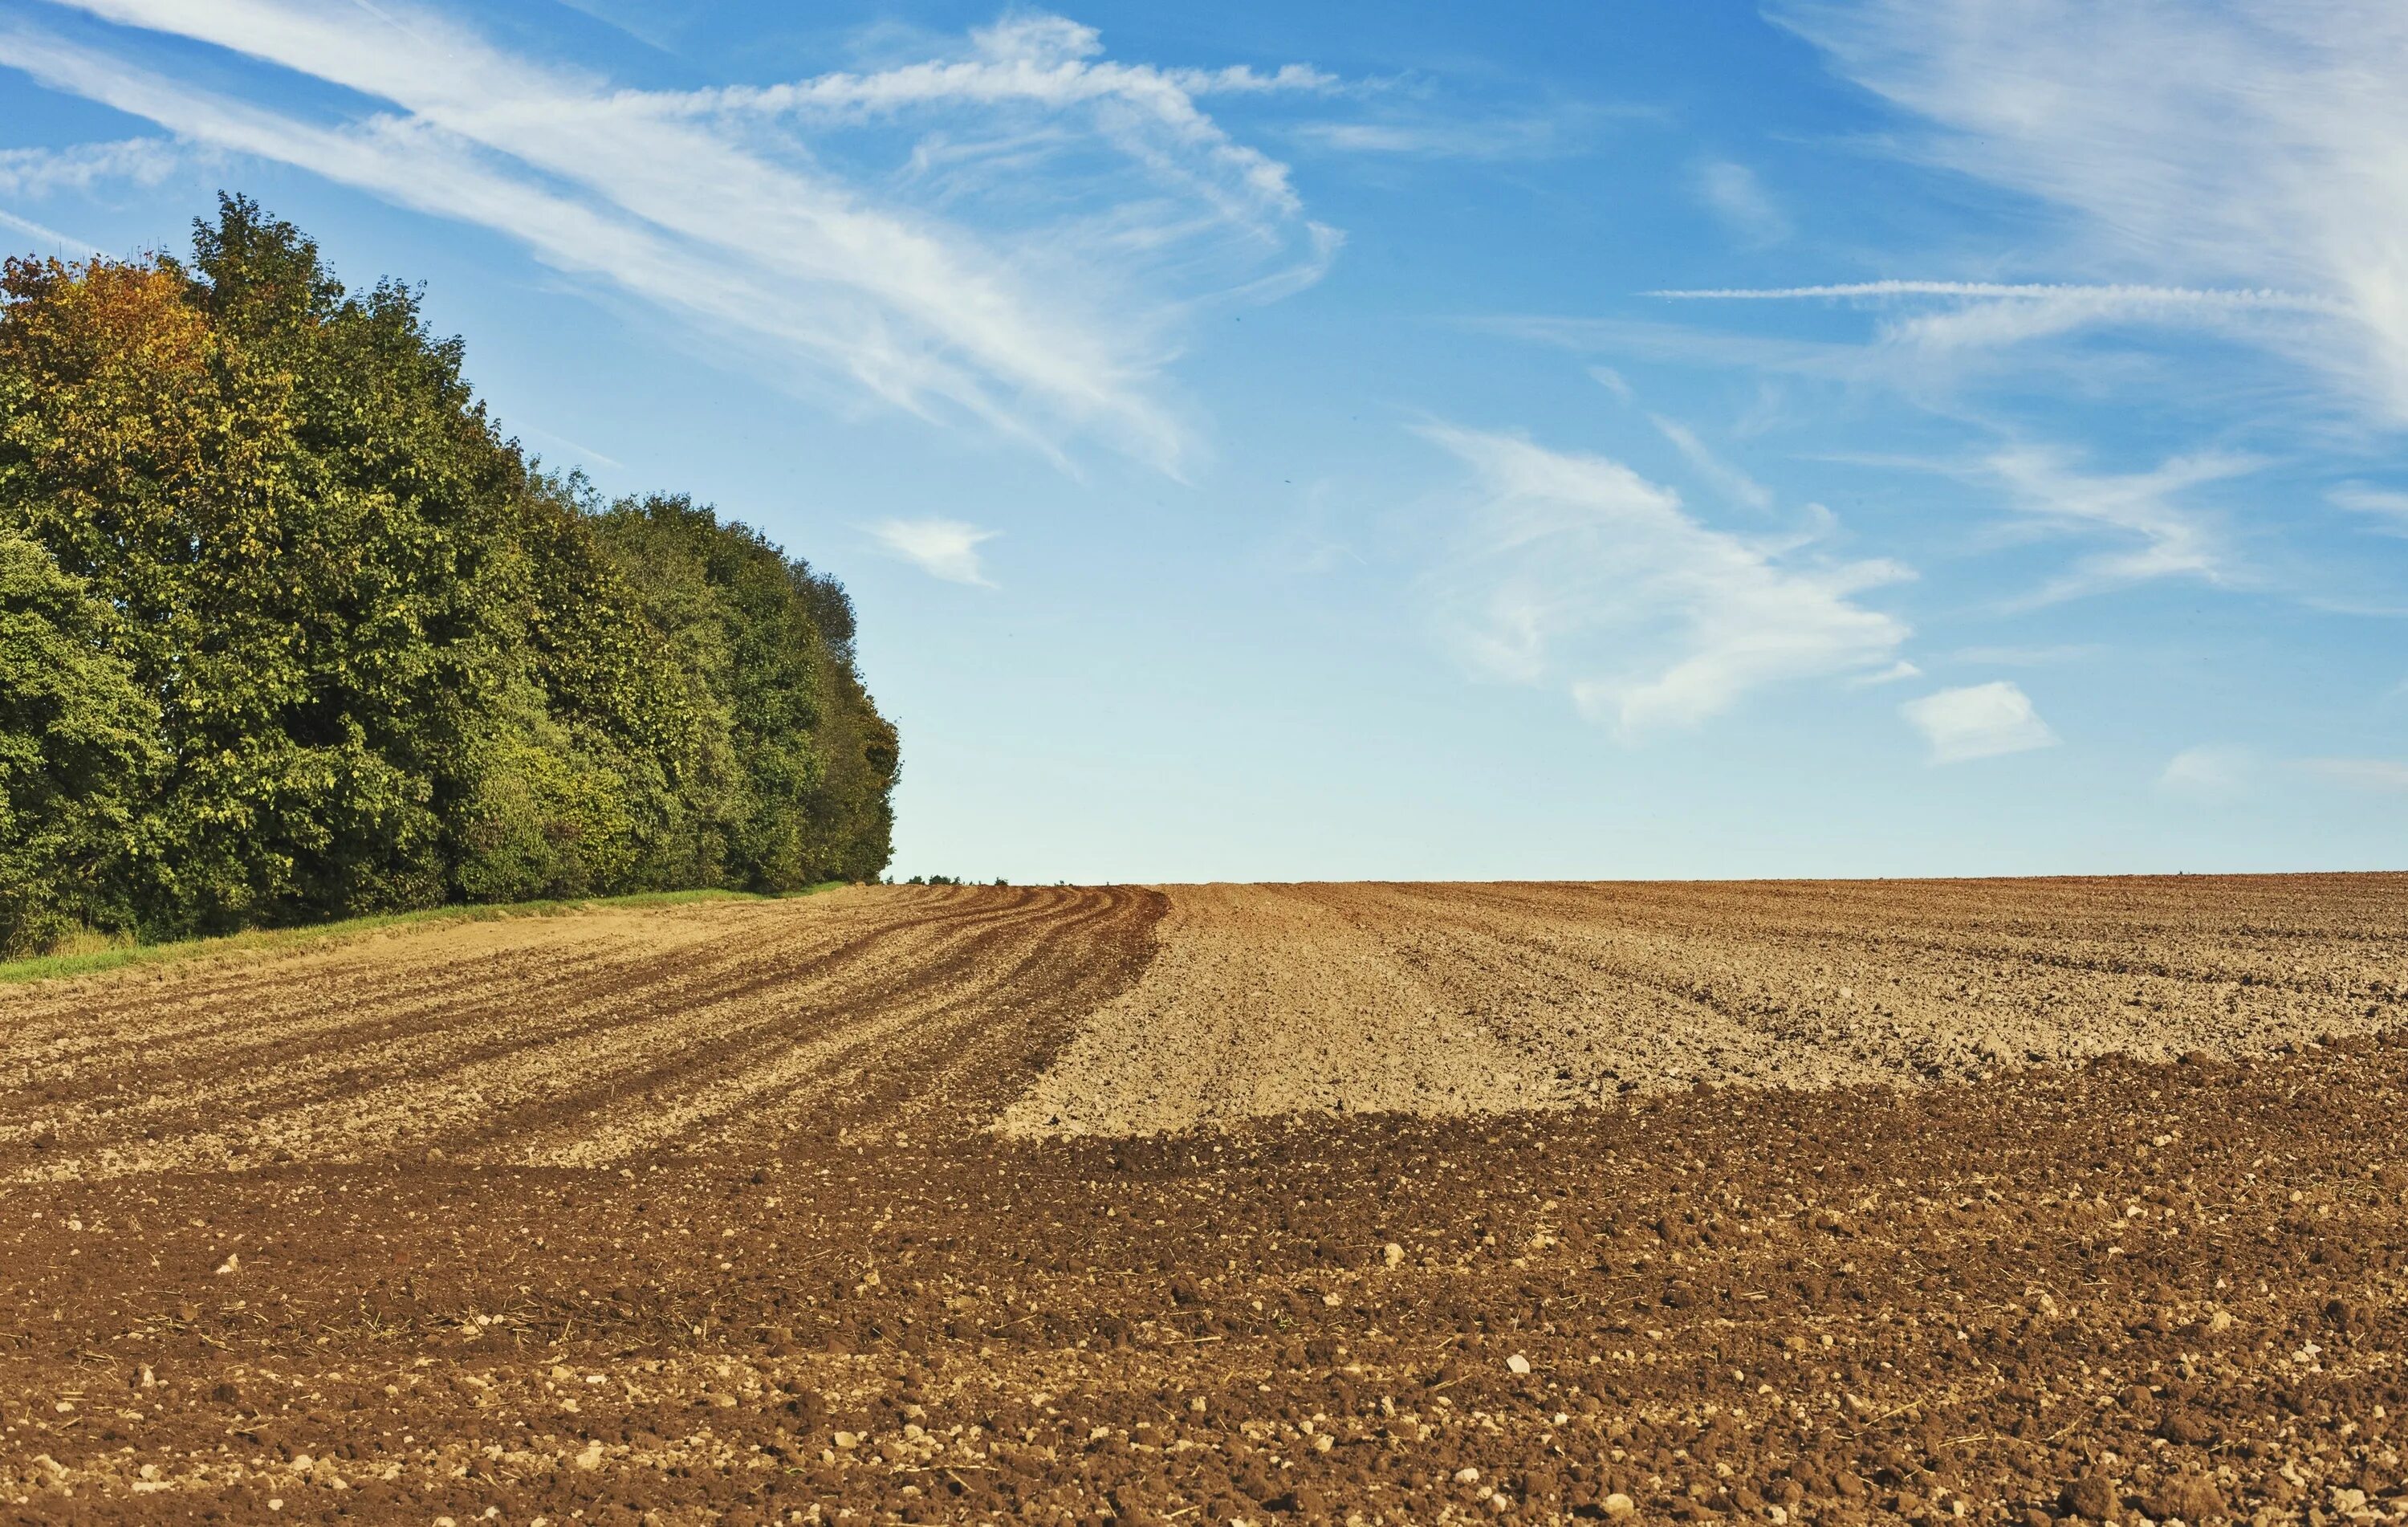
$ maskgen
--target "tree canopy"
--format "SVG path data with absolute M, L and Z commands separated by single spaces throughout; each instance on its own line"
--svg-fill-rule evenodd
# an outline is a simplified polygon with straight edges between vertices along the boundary
M 499 432 L 462 376 L 462 344 L 429 333 L 413 290 L 393 281 L 347 292 L 302 233 L 239 197 L 222 197 L 215 223 L 196 223 L 192 261 L 9 261 L 0 281 L 0 953 L 36 949 L 76 927 L 150 939 L 444 903 L 712 886 L 774 891 L 878 874 L 887 863 L 898 743 L 855 669 L 853 611 L 841 585 L 684 496 L 601 502 L 580 478 L 545 474 Z

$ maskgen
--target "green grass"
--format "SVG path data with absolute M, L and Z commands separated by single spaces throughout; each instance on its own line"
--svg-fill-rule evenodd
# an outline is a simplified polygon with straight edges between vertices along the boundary
M 169 962 L 230 954 L 288 951 L 395 928 L 572 914 L 597 907 L 641 908 L 721 900 L 777 900 L 749 892 L 715 889 L 649 892 L 590 899 L 460 905 L 369 915 L 303 927 L 252 929 L 223 936 L 146 944 L 122 944 L 0 962 L 0 986 L 88 974 L 127 966 Z M 814 885 L 791 895 L 812 895 L 840 886 L 845 882 L 832 881 Z

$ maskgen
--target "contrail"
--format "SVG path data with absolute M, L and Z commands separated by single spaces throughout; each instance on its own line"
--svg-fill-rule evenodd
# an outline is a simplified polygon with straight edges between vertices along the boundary
M 2256 310 L 2341 312 L 2344 305 L 2328 297 L 2272 290 L 2205 289 L 2149 285 L 2048 283 L 2008 283 L 1889 280 L 1865 282 L 1775 288 L 1663 289 L 1641 294 L 1651 297 L 1684 300 L 1741 300 L 1850 299 L 1906 296 L 1932 296 L 1974 299 L 2080 299 L 2139 305 L 2195 305 Z

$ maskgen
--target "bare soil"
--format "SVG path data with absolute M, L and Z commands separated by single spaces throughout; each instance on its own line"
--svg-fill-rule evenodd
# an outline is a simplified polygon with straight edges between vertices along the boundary
M 2407 1348 L 2408 876 L 1819 886 L 1342 886 L 1070 890 L 867 888 L 788 903 L 724 903 L 392 932 L 310 953 L 144 969 L 0 993 L 0 1521 L 952 1521 L 1926 1520 L 2377 1520 L 2408 1516 Z
M 1336 885 L 1172 887 L 1158 957 L 1136 986 L 1084 1024 L 1066 1056 L 1001 1121 L 1019 1134 L 1153 1132 L 1300 1112 L 1449 1115 L 1579 1106 L 1634 1092 L 1731 1083 L 1789 1088 L 1980 1078 L 2011 1066 L 2077 1061 L 2114 1052 L 2166 1060 L 2195 1049 L 2247 1054 L 2330 1033 L 2365 1033 L 2387 1021 L 2369 985 L 2408 970 L 2401 877 L 2329 877 L 1621 885 Z

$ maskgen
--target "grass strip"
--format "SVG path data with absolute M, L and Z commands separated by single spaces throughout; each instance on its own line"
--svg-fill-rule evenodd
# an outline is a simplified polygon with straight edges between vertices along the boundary
M 0 987 L 94 973 L 122 967 L 171 962 L 232 954 L 285 952 L 387 929 L 442 924 L 569 915 L 598 908 L 642 908 L 722 900 L 766 900 L 784 898 L 734 890 L 706 889 L 632 893 L 620 896 L 484 904 L 464 904 L 366 915 L 313 925 L 250 929 L 227 935 L 154 944 L 135 944 L 0 962 Z M 831 880 L 786 895 L 806 897 L 838 887 L 846 883 Z

